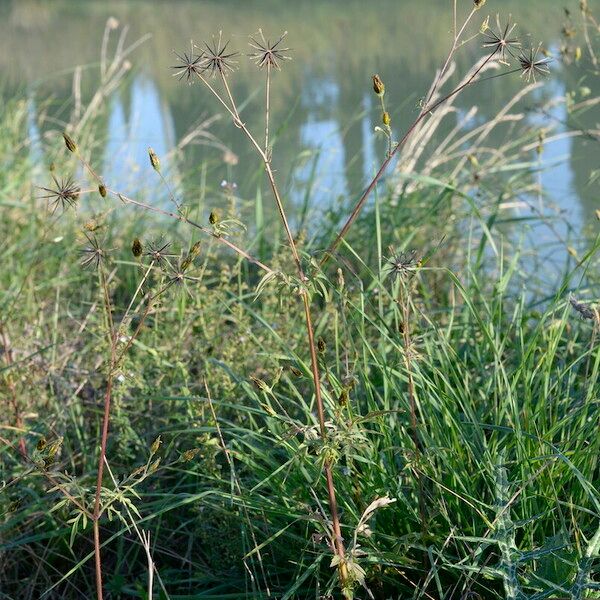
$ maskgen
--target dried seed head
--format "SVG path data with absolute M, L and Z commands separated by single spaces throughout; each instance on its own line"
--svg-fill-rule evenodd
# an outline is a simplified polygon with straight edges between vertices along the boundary
M 521 51 L 519 57 L 519 61 L 521 69 L 521 76 L 529 83 L 532 79 L 536 83 L 536 77 L 547 75 L 550 71 L 548 66 L 552 59 L 548 57 L 538 58 L 541 48 L 541 44 L 536 48 L 530 48 L 527 52 Z
M 67 148 L 70 152 L 74 153 L 78 151 L 77 145 L 71 137 L 65 132 L 62 133 L 65 144 Z
M 164 261 L 166 261 L 168 247 L 170 246 L 170 242 L 159 239 L 159 240 L 150 242 L 148 246 L 149 246 L 145 256 L 147 256 L 154 262 L 160 264 Z
M 106 260 L 108 252 L 102 248 L 98 240 L 94 234 L 90 235 L 86 231 L 85 236 L 89 244 L 90 245 L 80 250 L 84 254 L 84 258 L 81 263 L 81 266 L 85 268 L 90 267 L 99 268 L 103 261 Z
M 382 115 L 382 122 L 386 127 L 390 125 L 391 121 L 391 118 L 388 112 L 386 111 L 384 111 Z
M 419 264 L 416 250 L 412 250 L 409 252 L 398 252 L 391 247 L 390 248 L 391 257 L 387 259 L 387 268 L 389 273 L 395 278 L 405 276 L 415 272 Z
M 142 243 L 139 238 L 135 237 L 133 241 L 131 249 L 132 253 L 136 258 L 141 256 L 143 252 L 143 247 Z
M 213 76 L 217 74 L 224 76 L 234 71 L 236 62 L 232 59 L 240 54 L 237 52 L 226 52 L 229 42 L 229 40 L 223 44 L 222 31 L 219 31 L 218 39 L 215 35 L 211 46 L 205 42 L 206 51 L 204 52 L 201 63 L 202 72 L 207 71 Z
M 579 302 L 575 299 L 576 298 L 572 296 L 568 299 L 573 308 L 580 314 L 583 319 L 588 319 L 590 320 L 596 318 L 596 311 L 587 304 Z
M 493 55 L 497 55 L 501 63 L 508 64 L 509 57 L 514 57 L 513 50 L 519 48 L 521 45 L 517 37 L 511 37 L 516 25 L 511 20 L 510 15 L 504 27 L 501 26 L 498 14 L 496 20 L 497 30 L 495 31 L 488 27 L 484 33 L 486 40 L 482 46 L 491 50 Z
M 374 74 L 372 77 L 374 93 L 375 92 L 378 96 L 382 97 L 385 93 L 385 86 L 383 82 L 378 74 Z
M 181 63 L 170 67 L 176 70 L 173 76 L 178 76 L 179 80 L 183 79 L 185 77 L 189 85 L 193 82 L 194 77 L 199 75 L 202 68 L 201 64 L 203 57 L 203 52 L 195 56 L 193 52 L 193 46 L 189 56 L 185 51 L 181 54 L 174 52 L 174 53 Z
M 265 39 L 262 29 L 259 29 L 260 41 L 251 36 L 249 45 L 256 51 L 248 55 L 256 64 L 259 68 L 270 67 L 280 70 L 280 61 L 287 60 L 291 60 L 291 57 L 284 55 L 290 48 L 284 48 L 280 46 L 288 31 L 284 32 L 274 44 L 269 40 Z
M 154 150 L 150 147 L 149 146 L 148 151 L 149 158 L 151 165 L 155 171 L 160 172 L 160 161 Z
M 107 189 L 105 185 L 101 183 L 98 188 L 98 191 L 102 198 L 105 198 L 107 194 Z
M 55 189 L 42 187 L 41 189 L 48 194 L 41 196 L 41 198 L 50 200 L 48 201 L 53 204 L 52 213 L 54 213 L 60 204 L 63 210 L 64 210 L 75 205 L 81 191 L 74 181 L 72 177 L 57 179 L 52 173 L 52 178 L 55 184 Z

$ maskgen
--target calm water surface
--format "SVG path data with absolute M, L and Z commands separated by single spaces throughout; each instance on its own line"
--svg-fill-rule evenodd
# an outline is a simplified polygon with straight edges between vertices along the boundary
M 166 171 L 180 192 L 209 207 L 223 201 L 221 182 L 236 182 L 240 198 L 252 199 L 263 182 L 256 158 L 247 150 L 245 140 L 224 118 L 211 122 L 207 135 L 186 146 L 175 162 L 167 158 L 198 123 L 219 113 L 217 104 L 200 85 L 188 86 L 172 77 L 173 50 L 189 50 L 190 40 L 200 43 L 222 28 L 231 41 L 231 47 L 247 52 L 248 34 L 262 27 L 271 39 L 286 29 L 292 58 L 274 78 L 271 131 L 276 139 L 276 166 L 297 216 L 307 209 L 337 208 L 354 199 L 385 154 L 385 144 L 372 133 L 379 116 L 369 79 L 375 71 L 385 78 L 396 136 L 417 115 L 419 98 L 424 95 L 449 46 L 451 24 L 450 3 L 443 0 L 313 1 L 248 0 L 147 2 L 130 0 L 120 2 L 0 0 L 0 101 L 21 94 L 29 98 L 30 133 L 38 142 L 35 150 L 43 156 L 47 145 L 57 143 L 45 133 L 68 121 L 76 107 L 73 97 L 74 66 L 81 65 L 81 94 L 84 107 L 96 88 L 103 29 L 109 17 L 128 29 L 128 43 L 149 33 L 149 38 L 129 56 L 132 67 L 121 86 L 106 101 L 107 110 L 94 121 L 95 132 L 102 141 L 95 154 L 102 157 L 101 170 L 114 187 L 132 192 L 157 183 L 147 164 L 147 146 L 152 146 L 164 159 Z M 582 138 L 566 138 L 547 144 L 542 158 L 547 166 L 539 176 L 549 206 L 557 205 L 578 226 L 591 220 L 598 205 L 597 189 L 588 183 L 590 170 L 599 168 L 596 143 Z M 562 3 L 551 0 L 512 1 L 488 2 L 490 11 L 512 12 L 522 31 L 535 43 L 542 40 L 547 48 L 557 49 L 563 16 Z M 465 131 L 495 114 L 524 85 L 517 75 L 474 87 L 458 99 L 456 116 L 442 127 L 442 136 L 475 104 L 480 108 L 476 120 L 464 126 Z M 256 132 L 262 129 L 263 77 L 241 55 L 240 68 L 230 79 L 234 94 L 242 101 L 244 121 Z M 524 108 L 572 89 L 580 74 L 557 65 L 543 87 L 528 99 Z M 527 121 L 533 127 L 564 120 L 568 115 L 560 103 L 544 118 L 533 114 Z M 482 53 L 478 45 L 470 45 L 460 54 L 458 70 L 463 72 Z M 600 112 L 594 109 L 585 116 L 585 124 L 593 125 L 600 121 Z M 600 91 L 597 79 L 586 84 L 596 96 Z M 503 142 L 504 131 L 490 141 Z M 467 10 L 471 1 L 458 2 Z M 158 199 L 164 195 L 158 187 L 155 192 Z

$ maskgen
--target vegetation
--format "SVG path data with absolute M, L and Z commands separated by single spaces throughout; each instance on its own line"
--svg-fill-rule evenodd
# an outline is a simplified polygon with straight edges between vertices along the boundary
M 251 128 L 229 82 L 243 61 L 220 34 L 176 54 L 173 86 L 194 82 L 205 86 L 237 135 L 253 152 L 267 183 L 253 198 L 254 222 L 246 225 L 235 186 L 225 181 L 221 193 L 227 207 L 206 210 L 170 179 L 170 162 L 150 148 L 147 156 L 157 191 L 118 189 L 101 170 L 97 123 L 105 119 L 104 102 L 126 77 L 136 45 L 110 44 L 117 23 L 108 22 L 98 68 L 98 90 L 52 133 L 48 165 L 42 165 L 28 121 L 27 101 L 16 98 L 0 107 L 0 279 L 0 468 L 0 598 L 510 598 L 592 598 L 600 589 L 599 392 L 598 229 L 592 221 L 573 247 L 539 208 L 524 218 L 510 209 L 510 202 L 544 201 L 537 181 L 546 135 L 515 117 L 510 140 L 490 154 L 478 129 L 464 138 L 445 138 L 456 150 L 449 162 L 422 152 L 459 94 L 475 85 L 494 85 L 499 77 L 522 78 L 534 91 L 551 66 L 543 48 L 524 46 L 509 19 L 485 19 L 484 0 L 475 0 L 460 24 L 455 1 L 448 53 L 404 135 L 395 137 L 393 102 L 384 74 L 371 78 L 381 140 L 381 169 L 345 212 L 330 211 L 314 220 L 291 211 L 281 184 L 277 130 L 270 109 L 289 56 L 285 37 L 251 36 L 245 69 L 261 80 L 263 109 Z M 568 14 L 561 53 L 565 63 L 586 57 L 594 75 L 598 23 L 584 0 L 580 6 L 582 28 L 575 30 Z M 545 250 L 519 240 L 519 231 L 543 227 L 554 231 L 561 267 L 549 266 Z M 579 116 L 600 100 L 571 95 L 568 128 L 597 142 L 597 132 L 578 129 Z M 467 42 L 481 53 L 454 79 L 454 60 Z M 263 220 L 271 197 L 281 225 Z M 48 167 L 42 186 L 34 181 Z

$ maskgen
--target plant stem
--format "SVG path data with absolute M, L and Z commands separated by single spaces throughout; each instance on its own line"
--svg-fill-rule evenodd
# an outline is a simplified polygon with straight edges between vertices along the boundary
M 92 516 L 93 526 L 97 600 L 103 600 L 101 545 L 99 526 L 101 493 L 109 425 L 114 372 L 116 364 L 116 353 L 117 333 L 114 328 L 112 316 L 112 310 L 107 280 L 103 269 L 100 269 L 100 280 L 107 318 L 110 347 L 110 359 L 104 403 L 104 410 L 102 426 L 100 455 L 98 465 L 94 508 Z
M 321 260 L 322 267 L 330 258 L 346 235 L 361 211 L 366 201 L 386 170 L 393 158 L 413 133 L 422 120 L 440 106 L 472 83 L 475 78 L 497 53 L 497 49 L 482 62 L 465 83 L 462 84 L 446 95 L 434 103 L 432 106 L 423 108 L 415 120 L 390 154 L 385 159 L 382 163 L 378 171 L 365 190 L 355 205 L 350 215 Z
M 240 118 L 236 105 L 224 75 L 220 74 L 232 107 L 231 113 L 234 119 L 235 125 L 241 128 L 257 151 L 263 162 L 264 169 L 268 179 L 274 198 L 275 202 L 300 279 L 302 283 L 307 281 L 293 235 L 291 231 L 278 187 L 275 180 L 268 151 L 262 149 Z M 315 393 L 320 433 L 323 443 L 327 438 L 327 433 L 325 425 L 325 414 L 321 390 L 320 378 L 308 292 L 303 290 L 302 297 L 305 316 L 305 323 L 311 362 L 311 368 Z M 324 466 L 334 537 L 335 551 L 339 559 L 338 568 L 342 590 L 347 590 L 349 581 L 345 556 L 345 550 L 341 530 L 331 463 L 327 461 Z M 221 99 L 222 104 L 227 104 Z

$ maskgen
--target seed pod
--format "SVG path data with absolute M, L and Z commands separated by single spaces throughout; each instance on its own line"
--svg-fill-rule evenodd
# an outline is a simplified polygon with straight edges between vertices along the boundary
M 375 92 L 378 96 L 382 97 L 385 93 L 385 86 L 383 82 L 378 74 L 374 74 L 372 77 L 374 93 Z
M 301 377 L 302 375 L 302 371 L 299 369 L 293 366 L 290 366 L 290 369 L 293 375 L 297 377 Z
M 382 121 L 385 126 L 389 126 L 391 122 L 391 118 L 388 112 L 386 111 L 384 111 L 382 115 Z
M 217 212 L 213 210 L 210 214 L 209 217 L 209 222 L 211 225 L 215 225 L 218 224 L 219 220 L 220 220 Z
M 149 146 L 148 151 L 149 158 L 151 165 L 155 171 L 160 172 L 160 161 L 154 150 L 150 147 Z
M 102 198 L 105 198 L 107 194 L 107 190 L 105 185 L 102 183 L 101 183 L 98 188 L 98 191 Z
M 136 258 L 140 256 L 142 256 L 141 255 L 143 251 L 143 247 L 142 243 L 139 238 L 135 237 L 133 241 L 131 249 L 132 253 Z
M 73 139 L 65 132 L 63 132 L 63 138 L 66 146 L 69 151 L 73 153 L 77 152 L 77 146 Z

